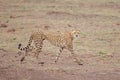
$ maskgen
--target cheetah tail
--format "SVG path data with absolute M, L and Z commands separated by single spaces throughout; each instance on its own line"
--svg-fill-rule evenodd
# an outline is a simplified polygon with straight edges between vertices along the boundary
M 22 51 L 23 50 L 25 49 L 21 47 L 22 45 L 20 42 L 18 45 L 18 49 Z
M 18 44 L 18 49 L 22 51 L 25 51 L 23 50 L 27 51 L 29 48 L 32 42 L 33 38 L 33 36 L 30 36 L 30 38 L 27 46 L 22 48 L 22 44 L 20 44 L 22 43 Z

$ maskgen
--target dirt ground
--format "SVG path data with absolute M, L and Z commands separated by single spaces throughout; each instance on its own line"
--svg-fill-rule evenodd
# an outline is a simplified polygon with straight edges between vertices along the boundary
M 0 0 L 0 80 L 120 80 L 120 0 Z M 39 58 L 37 61 L 32 55 L 34 54 L 27 56 L 24 62 L 20 64 L 20 60 L 24 54 L 18 55 L 19 50 L 17 48 L 19 43 L 22 43 L 23 46 L 26 46 L 31 33 L 36 31 L 40 29 L 47 31 L 52 31 L 58 34 L 62 32 L 71 30 L 76 29 L 80 29 L 81 33 L 78 39 L 75 39 L 73 43 L 74 45 L 74 51 L 78 58 L 82 59 L 84 65 L 77 65 L 73 60 L 71 56 L 69 51 L 65 50 L 63 52 L 59 59 L 58 63 L 54 63 L 56 55 L 60 49 L 45 41 L 44 44 L 43 49 L 39 56 Z

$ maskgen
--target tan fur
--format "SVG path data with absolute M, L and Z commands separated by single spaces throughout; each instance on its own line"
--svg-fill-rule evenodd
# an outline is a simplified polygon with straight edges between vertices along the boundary
M 33 38 L 30 38 L 29 42 L 28 46 L 31 46 L 29 44 L 31 44 L 31 39 L 35 41 L 34 42 L 36 47 L 36 57 L 38 57 L 38 56 L 41 51 L 43 43 L 44 40 L 48 40 L 51 44 L 60 48 L 60 51 L 57 56 L 55 62 L 57 62 L 59 58 L 60 55 L 64 49 L 66 49 L 70 51 L 73 57 L 78 64 L 82 64 L 80 62 L 76 57 L 73 50 L 73 39 L 77 37 L 78 37 L 78 36 L 80 32 L 81 31 L 75 30 L 73 31 L 71 31 L 59 34 L 49 32 L 45 32 L 43 33 L 42 31 L 33 33 L 31 36 Z
M 45 33 L 46 39 L 47 40 L 53 45 L 59 47 L 60 47 L 60 51 L 57 56 L 55 62 L 57 62 L 61 53 L 62 53 L 63 49 L 66 49 L 70 51 L 72 55 L 72 56 L 78 64 L 82 64 L 79 62 L 81 61 L 77 59 L 75 53 L 74 55 L 73 46 L 73 39 L 80 34 L 80 31 L 76 30 L 74 30 L 74 31 L 62 33 L 60 34 L 51 33 L 47 32 Z
M 30 50 L 31 44 L 33 40 L 34 43 L 36 48 L 34 49 L 36 49 L 35 53 L 35 57 L 38 58 L 38 56 L 41 51 L 43 44 L 44 39 L 45 41 L 45 36 L 42 31 L 37 32 L 32 33 L 32 35 L 31 35 L 29 40 L 28 43 L 27 47 L 22 48 L 21 45 L 22 44 L 19 44 L 18 49 L 26 51 L 25 52 L 25 56 L 24 57 L 28 55 L 28 53 Z

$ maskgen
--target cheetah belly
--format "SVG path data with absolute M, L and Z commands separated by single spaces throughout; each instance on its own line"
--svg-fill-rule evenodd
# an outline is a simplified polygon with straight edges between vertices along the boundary
M 65 46 L 65 42 L 60 42 L 62 43 L 58 43 L 57 46 L 60 47 L 64 47 Z
M 65 46 L 65 42 L 64 41 L 60 41 L 54 42 L 56 41 L 50 41 L 51 44 L 58 47 L 64 47 Z

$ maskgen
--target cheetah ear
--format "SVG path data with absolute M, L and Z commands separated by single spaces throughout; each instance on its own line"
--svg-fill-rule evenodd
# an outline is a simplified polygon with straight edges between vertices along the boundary
M 80 34 L 80 30 L 72 30 L 72 34 L 76 33 L 76 32 Z
M 73 34 L 77 31 L 74 30 L 72 30 L 72 34 Z
M 72 28 L 71 31 L 73 33 L 77 32 L 76 31 L 80 32 L 80 31 L 76 26 L 72 26 L 69 24 L 67 24 L 67 26 Z

